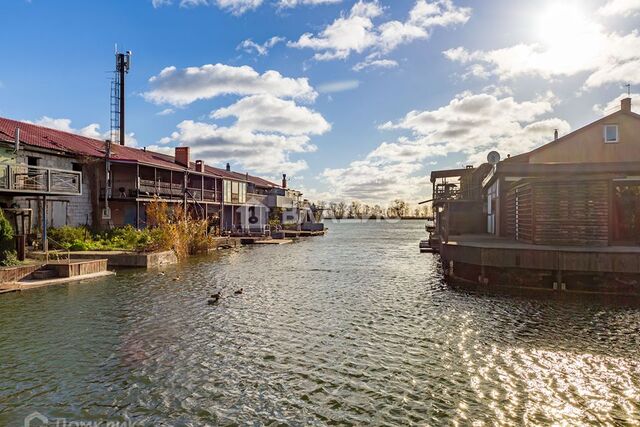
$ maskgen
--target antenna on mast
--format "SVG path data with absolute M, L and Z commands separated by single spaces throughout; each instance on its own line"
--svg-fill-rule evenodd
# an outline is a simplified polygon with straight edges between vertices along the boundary
M 117 52 L 117 43 L 115 52 L 116 66 L 111 86 L 111 142 L 121 145 L 125 145 L 125 76 L 129 71 L 131 63 L 131 50 L 124 53 Z
M 627 88 L 627 93 L 630 98 L 631 94 L 631 84 L 629 83 L 624 86 Z

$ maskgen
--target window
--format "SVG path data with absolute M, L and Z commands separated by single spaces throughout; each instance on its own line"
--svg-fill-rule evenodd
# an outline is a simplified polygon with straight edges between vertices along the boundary
M 28 166 L 30 166 L 37 167 L 38 165 L 39 158 L 38 157 L 28 156 L 27 158 L 27 162 Z
M 82 172 L 82 164 L 73 162 L 75 163 L 72 163 L 72 170 L 78 172 Z
M 225 179 L 223 183 L 224 189 L 224 202 L 227 203 L 231 203 L 232 199 L 232 193 L 231 182 L 226 180 Z
M 605 125 L 604 128 L 604 142 L 607 143 L 617 143 L 618 141 L 618 126 L 616 125 Z

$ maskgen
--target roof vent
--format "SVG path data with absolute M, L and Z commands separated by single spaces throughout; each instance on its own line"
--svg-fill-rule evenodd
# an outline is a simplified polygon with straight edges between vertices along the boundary
M 230 163 L 227 163 L 226 166 L 226 171 L 230 172 L 231 170 L 231 168 Z
M 554 132 L 554 140 L 558 140 L 559 136 L 558 129 L 555 129 Z

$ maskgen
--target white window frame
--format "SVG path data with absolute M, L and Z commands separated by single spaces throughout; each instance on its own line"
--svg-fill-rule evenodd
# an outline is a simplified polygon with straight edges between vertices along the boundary
M 608 144 L 614 143 L 618 143 L 619 141 L 619 130 L 618 125 L 614 124 L 605 124 L 603 128 L 603 134 L 604 142 Z M 615 128 L 616 137 L 615 140 L 608 140 L 607 137 L 607 129 L 611 127 Z

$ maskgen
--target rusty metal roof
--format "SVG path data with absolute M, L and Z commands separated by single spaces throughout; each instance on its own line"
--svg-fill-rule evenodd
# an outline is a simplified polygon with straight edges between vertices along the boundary
M 52 150 L 62 154 L 73 156 L 86 156 L 103 158 L 105 154 L 105 141 L 41 126 L 0 117 L 0 140 L 11 143 L 15 141 L 15 129 L 20 128 L 20 142 L 29 146 Z M 167 169 L 183 171 L 187 168 L 175 162 L 175 158 L 172 156 L 143 149 L 113 144 L 111 148 L 111 160 L 115 161 L 137 163 Z M 204 173 L 218 177 L 250 182 L 258 186 L 274 188 L 279 186 L 269 181 L 259 177 L 205 165 Z M 195 163 L 191 162 L 187 170 L 195 172 Z

